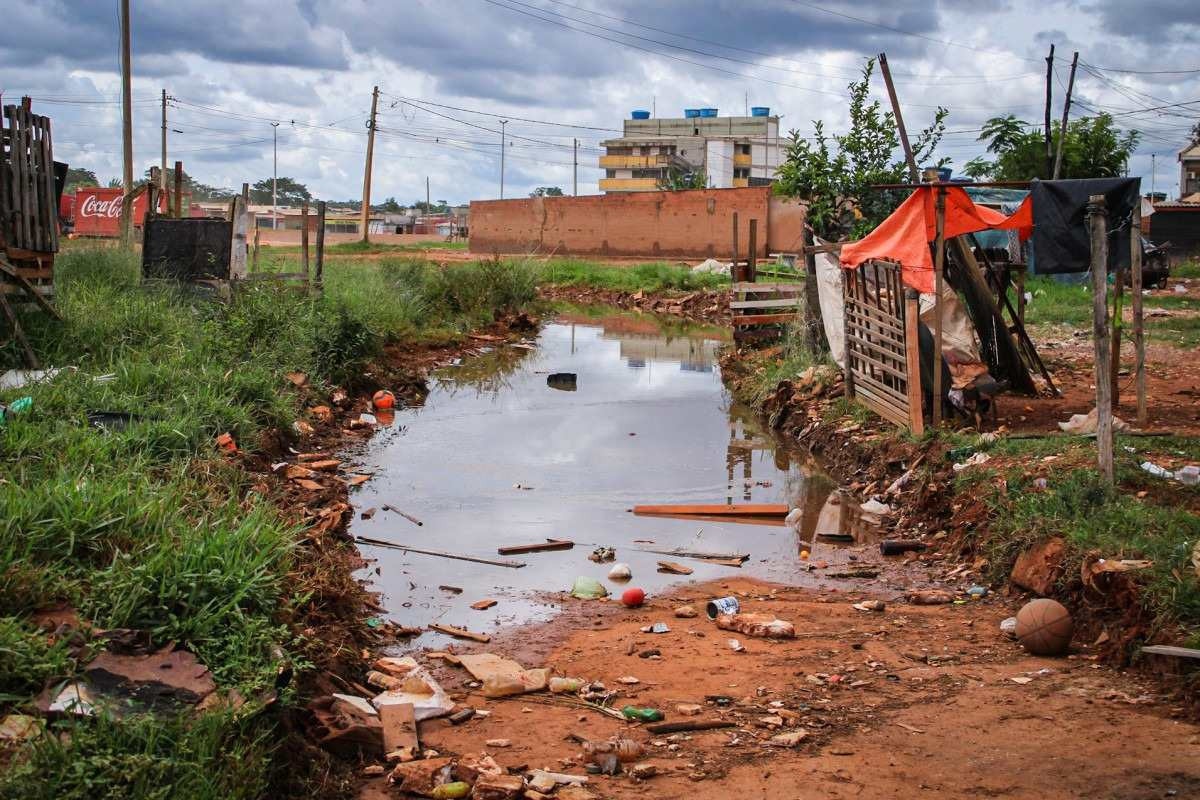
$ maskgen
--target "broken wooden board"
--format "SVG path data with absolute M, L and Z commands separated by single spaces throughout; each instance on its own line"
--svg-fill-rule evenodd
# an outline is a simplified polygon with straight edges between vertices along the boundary
M 733 516 L 756 516 L 785 517 L 791 509 L 785 504 L 746 504 L 733 505 L 674 504 L 658 505 L 640 505 L 632 508 L 633 513 L 639 515 L 686 515 Z
M 464 555 L 411 547 L 407 545 L 357 535 L 355 541 L 359 543 L 450 559 L 466 561 L 494 566 L 513 568 L 520 568 L 526 566 L 524 562 L 512 560 L 503 561 L 487 559 Z
M 382 727 L 383 738 L 385 753 L 390 753 L 406 748 L 410 748 L 414 751 L 419 750 L 419 742 L 414 707 L 411 703 L 384 704 L 378 708 L 378 714 Z
M 467 670 L 475 680 L 482 682 L 491 677 L 519 678 L 521 674 L 525 672 L 525 668 L 518 662 L 489 653 L 470 654 L 458 655 L 458 663 Z
M 576 544 L 570 540 L 565 540 L 547 539 L 545 542 L 511 546 L 499 547 L 497 550 L 498 554 L 505 555 L 516 555 L 549 551 L 567 550 L 572 549 Z
M 749 553 L 723 553 L 696 551 L 691 551 L 680 548 L 670 550 L 646 548 L 638 548 L 639 551 L 682 558 L 688 558 L 731 566 L 739 567 L 751 557 Z
M 489 598 L 487 599 L 483 599 L 472 603 L 470 607 L 474 610 L 487 610 L 498 604 L 498 601 Z
M 689 575 L 693 573 L 692 568 L 674 562 L 666 561 L 658 561 L 657 564 L 659 572 L 682 575 Z
M 1141 653 L 1185 658 L 1200 659 L 1200 649 L 1163 645 L 1153 645 L 1140 648 Z
M 427 626 L 431 630 L 443 633 L 450 636 L 467 639 L 483 643 L 487 643 L 491 640 L 489 635 L 474 632 L 453 626 L 440 623 L 432 623 Z
M 737 524 L 762 525 L 780 527 L 787 527 L 783 517 L 775 516 L 731 515 L 689 514 L 657 514 L 646 514 L 648 516 L 685 520 L 692 522 L 716 522 L 724 524 Z

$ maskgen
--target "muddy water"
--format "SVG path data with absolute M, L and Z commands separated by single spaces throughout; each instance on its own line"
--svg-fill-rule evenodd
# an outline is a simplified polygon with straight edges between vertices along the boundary
M 559 318 L 523 347 L 506 346 L 438 372 L 424 406 L 398 411 L 394 424 L 376 436 L 361 463 L 376 476 L 353 494 L 357 510 L 392 505 L 425 523 L 419 527 L 393 511 L 380 510 L 370 519 L 354 518 L 352 534 L 498 561 L 497 547 L 560 538 L 577 542 L 572 550 L 508 557 L 526 564 L 521 569 L 475 563 L 363 545 L 363 555 L 376 560 L 371 574 L 394 621 L 411 626 L 439 622 L 481 631 L 551 616 L 556 604 L 543 593 L 568 590 L 577 576 L 595 577 L 616 594 L 632 584 L 652 593 L 679 581 L 739 574 L 736 568 L 646 552 L 651 549 L 750 553 L 742 571 L 777 580 L 811 584 L 801 552 L 844 562 L 847 556 L 813 535 L 851 530 L 854 516 L 839 500 L 833 484 L 805 458 L 777 449 L 747 409 L 733 403 L 721 383 L 716 357 L 728 334 L 721 328 L 668 327 L 651 317 L 596 313 Z M 800 533 L 790 527 L 633 516 L 627 509 L 638 503 L 802 503 L 807 511 Z M 599 545 L 615 548 L 617 561 L 629 564 L 634 578 L 627 585 L 606 579 L 612 563 L 595 563 L 587 557 Z M 695 570 L 689 579 L 656 571 L 657 560 L 679 561 Z M 472 610 L 469 605 L 485 597 L 499 601 L 490 611 Z M 426 633 L 420 644 L 434 644 L 437 637 Z

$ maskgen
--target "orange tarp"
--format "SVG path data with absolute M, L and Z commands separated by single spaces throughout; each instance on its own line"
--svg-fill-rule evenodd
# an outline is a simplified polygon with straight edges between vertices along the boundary
M 877 259 L 897 262 L 902 265 L 902 279 L 904 284 L 922 293 L 934 292 L 933 261 L 929 244 L 936 239 L 936 196 L 934 187 L 924 187 L 917 190 L 874 230 L 859 241 L 845 244 L 839 253 L 842 268 L 851 269 L 868 260 Z M 946 239 L 987 229 L 1018 229 L 1022 239 L 1028 238 L 1032 228 L 1032 208 L 1030 198 L 1026 198 L 1016 212 L 1008 216 L 974 203 L 962 187 L 947 187 L 945 198 L 945 221 L 944 234 Z

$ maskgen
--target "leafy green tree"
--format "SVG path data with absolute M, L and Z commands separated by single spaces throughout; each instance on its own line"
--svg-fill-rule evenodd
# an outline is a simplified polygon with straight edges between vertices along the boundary
M 387 197 L 383 204 L 379 206 L 379 210 L 385 213 L 401 213 L 403 209 L 394 197 Z
M 657 189 L 665 191 L 677 191 L 709 188 L 707 174 L 702 170 L 686 170 L 672 165 L 657 182 Z
M 276 190 L 275 195 L 278 205 L 298 206 L 313 199 L 311 194 L 305 185 L 296 181 L 292 178 L 280 176 L 275 180 Z M 252 203 L 261 204 L 271 204 L 273 198 L 271 178 L 266 178 L 255 183 L 251 186 L 250 197 Z
M 445 200 L 440 200 L 433 203 L 427 203 L 422 199 L 411 204 L 410 208 L 413 213 L 422 215 L 443 214 L 449 212 L 449 207 Z
M 100 184 L 96 175 L 91 169 L 73 168 L 68 168 L 64 186 L 64 192 L 70 194 L 79 188 L 92 187 L 98 187 Z
M 530 197 L 547 197 L 545 196 L 560 197 L 565 195 L 561 188 L 552 186 L 542 186 L 535 189 L 530 193 Z
M 861 237 L 891 213 L 902 198 L 898 193 L 870 189 L 873 184 L 906 182 L 910 178 L 905 160 L 897 159 L 899 140 L 893 113 L 884 111 L 879 101 L 869 101 L 870 82 L 874 67 L 873 58 L 864 65 L 861 79 L 850 84 L 850 129 L 844 134 L 827 135 L 822 121 L 815 121 L 815 135 L 811 142 L 792 131 L 787 142 L 785 159 L 778 171 L 774 189 L 777 194 L 802 199 L 808 203 L 808 220 L 817 236 L 830 240 Z M 947 110 L 939 107 L 930 126 L 920 132 L 911 142 L 915 158 L 920 165 L 931 157 L 944 132 Z
M 978 141 L 987 142 L 986 151 L 995 157 L 990 161 L 981 156 L 971 160 L 964 170 L 970 177 L 1017 181 L 1051 178 L 1045 159 L 1044 130 L 1009 116 L 990 119 L 983 127 Z M 1133 131 L 1122 132 L 1116 128 L 1110 115 L 1102 114 L 1093 117 L 1084 117 L 1069 122 L 1063 147 L 1063 162 L 1059 178 L 1069 179 L 1118 176 L 1124 173 L 1126 165 L 1140 139 L 1140 133 Z M 1061 135 L 1061 125 L 1053 123 L 1051 129 L 1052 147 L 1056 149 Z

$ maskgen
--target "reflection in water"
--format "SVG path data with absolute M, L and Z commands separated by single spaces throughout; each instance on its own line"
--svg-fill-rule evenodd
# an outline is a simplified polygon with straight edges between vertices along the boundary
M 802 581 L 795 531 L 782 526 L 734 524 L 729 521 L 635 517 L 627 510 L 638 503 L 802 502 L 809 510 L 800 533 L 807 541 L 834 521 L 821 522 L 833 488 L 803 459 L 776 449 L 749 411 L 731 402 L 719 379 L 715 355 L 728 334 L 726 329 L 663 328 L 652 316 L 605 313 L 599 320 L 581 313 L 542 328 L 535 348 L 504 346 L 438 372 L 423 408 L 398 410 L 395 426 L 373 439 L 363 467 L 377 476 L 353 495 L 359 507 L 393 505 L 426 522 L 420 529 L 387 511 L 352 521 L 353 534 L 424 548 L 494 559 L 497 547 L 563 537 L 577 542 L 575 549 L 522 556 L 526 568 L 513 570 L 392 550 L 370 549 L 392 617 L 406 625 L 440 621 L 476 629 L 548 616 L 553 608 L 531 598 L 531 592 L 563 591 L 580 575 L 605 580 L 608 568 L 586 560 L 594 546 L 612 546 L 632 570 L 635 584 L 652 593 L 678 578 L 656 573 L 657 556 L 644 548 L 750 552 L 747 572 L 779 580 Z M 693 578 L 701 581 L 730 574 L 728 567 L 696 561 Z M 557 391 L 548 376 L 575 375 L 574 391 Z M 486 596 L 502 600 L 488 611 L 470 610 L 469 605 Z M 461 595 L 439 591 L 441 584 L 462 587 Z

